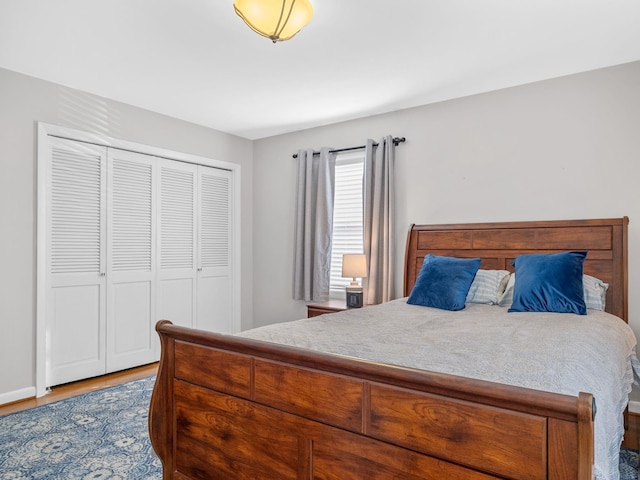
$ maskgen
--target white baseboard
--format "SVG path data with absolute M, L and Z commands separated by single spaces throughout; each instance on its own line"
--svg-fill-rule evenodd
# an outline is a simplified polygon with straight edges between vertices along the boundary
M 10 392 L 2 393 L 0 395 L 0 405 L 2 405 L 26 399 L 35 397 L 36 393 L 35 387 L 30 387 Z
M 629 412 L 633 413 L 640 414 L 640 401 L 629 401 L 628 408 L 629 408 Z

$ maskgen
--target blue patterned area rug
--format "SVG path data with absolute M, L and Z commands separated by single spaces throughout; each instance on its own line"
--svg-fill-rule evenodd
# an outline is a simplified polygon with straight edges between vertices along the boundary
M 0 417 L 0 480 L 50 479 L 115 480 L 149 480 L 162 478 L 161 465 L 150 444 L 147 421 L 150 398 L 155 376 L 92 392 L 32 409 Z
M 155 377 L 151 377 L 96 391 L 32 409 L 0 417 L 0 480 L 158 480 L 162 478 L 161 465 L 150 444 L 147 421 L 149 403 Z M 620 456 L 621 480 L 638 480 L 639 451 L 622 448 Z
M 621 448 L 620 455 L 620 461 L 619 465 L 620 469 L 620 480 L 638 480 L 639 476 L 638 474 L 639 462 L 639 452 L 636 450 Z

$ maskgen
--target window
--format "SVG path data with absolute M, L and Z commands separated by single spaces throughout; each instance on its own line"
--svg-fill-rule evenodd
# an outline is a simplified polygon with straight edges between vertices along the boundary
M 330 299 L 345 299 L 345 287 L 351 282 L 352 278 L 343 278 L 341 274 L 342 270 L 342 255 L 349 253 L 363 253 L 363 206 L 362 189 L 364 162 L 364 151 L 341 153 L 336 158 L 334 211 L 333 224 L 330 284 Z

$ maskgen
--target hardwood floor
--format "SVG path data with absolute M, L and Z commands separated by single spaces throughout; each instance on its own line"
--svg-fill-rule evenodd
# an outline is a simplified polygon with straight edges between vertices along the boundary
M 158 363 L 148 365 L 134 368 L 127 370 L 89 379 L 58 386 L 52 388 L 51 392 L 44 396 L 39 398 L 32 398 L 4 405 L 0 405 L 0 416 L 19 411 L 43 405 L 74 396 L 131 381 L 157 374 Z
M 59 386 L 52 389 L 50 393 L 38 399 L 34 398 L 12 403 L 5 405 L 0 405 L 0 416 L 46 404 L 74 396 L 146 377 L 157 373 L 158 363 L 148 365 L 139 367 L 103 376 Z M 640 414 L 629 413 L 628 420 L 629 425 L 623 442 L 623 446 L 637 450 L 640 449 Z

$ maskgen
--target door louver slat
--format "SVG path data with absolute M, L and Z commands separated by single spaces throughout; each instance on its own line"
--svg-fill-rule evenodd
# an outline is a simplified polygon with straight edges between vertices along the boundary
M 152 267 L 152 170 L 150 165 L 137 163 L 119 159 L 114 159 L 112 163 L 113 172 L 112 183 L 112 216 L 113 220 L 111 226 L 112 251 L 111 266 L 113 271 L 151 271 Z
M 213 175 L 203 174 L 200 181 L 200 217 L 201 221 L 200 230 L 200 248 L 201 256 L 200 261 L 201 267 L 227 267 L 229 263 L 229 243 L 230 227 L 229 192 L 230 187 L 228 178 Z
M 193 268 L 193 253 L 194 238 L 193 234 L 194 220 L 194 213 L 193 209 L 195 192 L 194 177 L 192 173 L 165 167 L 161 169 L 161 251 L 159 268 L 163 269 L 186 268 Z
M 100 273 L 101 243 L 101 157 L 94 155 L 76 153 L 53 147 L 51 169 L 51 274 L 88 273 Z

